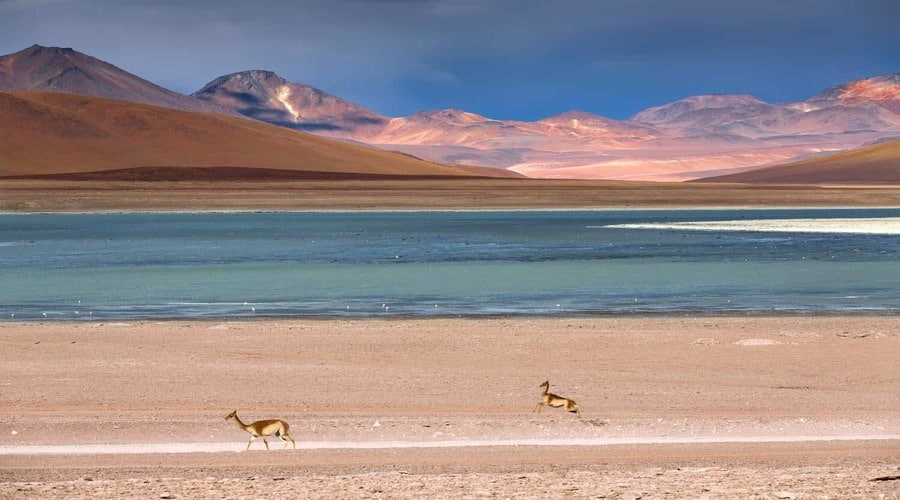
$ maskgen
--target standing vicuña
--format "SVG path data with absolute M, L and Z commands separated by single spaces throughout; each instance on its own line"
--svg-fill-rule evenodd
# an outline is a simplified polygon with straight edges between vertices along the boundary
M 542 388 L 542 394 L 541 401 L 536 406 L 534 411 L 539 412 L 542 406 L 545 405 L 557 408 L 564 407 L 566 411 L 574 413 L 580 417 L 580 411 L 574 400 L 549 393 L 549 381 L 546 381 L 539 386 Z
M 284 442 L 286 449 L 288 440 L 292 443 L 294 450 L 296 446 L 294 439 L 289 434 L 289 424 L 281 419 L 261 420 L 246 424 L 239 418 L 235 410 L 226 416 L 224 420 L 234 419 L 241 428 L 251 434 L 251 437 L 246 448 L 248 451 L 252 442 L 256 437 L 262 437 L 267 450 L 270 449 L 265 437 L 274 435 Z

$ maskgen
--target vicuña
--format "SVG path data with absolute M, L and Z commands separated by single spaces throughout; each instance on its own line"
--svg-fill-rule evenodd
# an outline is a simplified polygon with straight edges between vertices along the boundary
M 544 405 L 555 408 L 564 407 L 566 411 L 574 413 L 580 417 L 580 411 L 574 400 L 557 395 L 549 392 L 549 381 L 546 381 L 540 385 L 542 389 L 541 401 L 536 406 L 534 412 L 539 412 Z
M 251 437 L 246 448 L 248 451 L 253 440 L 258 437 L 262 437 L 267 450 L 269 449 L 268 443 L 265 437 L 274 435 L 286 444 L 284 445 L 285 449 L 289 440 L 294 449 L 296 449 L 296 444 L 293 438 L 289 434 L 289 424 L 283 420 L 277 419 L 261 420 L 246 424 L 239 418 L 235 410 L 228 414 L 224 420 L 234 419 L 240 428 L 251 434 Z

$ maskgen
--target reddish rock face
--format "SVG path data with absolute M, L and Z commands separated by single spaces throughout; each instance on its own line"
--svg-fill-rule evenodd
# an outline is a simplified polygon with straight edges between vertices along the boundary
M 813 97 L 810 101 L 862 99 L 873 101 L 879 101 L 900 100 L 900 73 L 890 75 L 886 75 L 853 81 L 832 87 Z

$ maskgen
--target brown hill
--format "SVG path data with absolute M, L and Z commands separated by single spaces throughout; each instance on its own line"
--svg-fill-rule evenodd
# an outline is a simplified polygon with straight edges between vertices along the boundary
M 99 171 L 118 178 L 229 177 L 246 178 L 254 175 L 243 170 L 251 168 L 262 177 L 293 177 L 454 176 L 471 176 L 475 174 L 431 163 L 406 155 L 336 141 L 252 120 L 213 114 L 187 112 L 141 104 L 69 94 L 44 92 L 0 92 L 0 177 L 86 174 Z
M 699 179 L 696 182 L 724 182 L 766 184 L 810 184 L 814 185 L 835 184 L 888 185 L 900 185 L 900 141 L 891 141 L 824 157 L 816 158 L 794 163 L 752 170 L 740 173 Z

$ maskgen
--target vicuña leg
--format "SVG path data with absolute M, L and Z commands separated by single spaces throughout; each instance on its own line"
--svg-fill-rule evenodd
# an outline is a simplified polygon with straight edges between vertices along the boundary
M 288 440 L 292 445 L 294 450 L 296 448 L 296 444 L 294 440 L 288 433 L 286 428 L 285 433 L 276 433 L 276 435 L 280 440 L 284 442 L 284 448 L 286 449 L 288 445 Z

